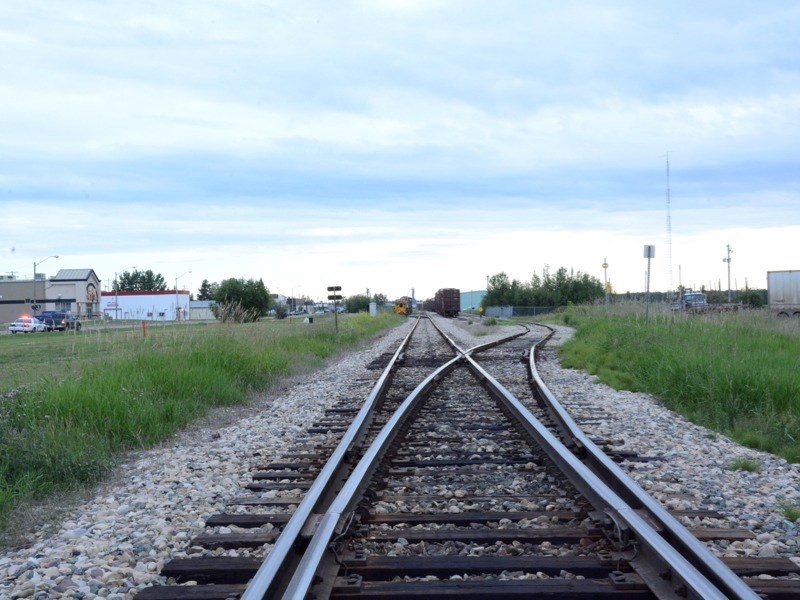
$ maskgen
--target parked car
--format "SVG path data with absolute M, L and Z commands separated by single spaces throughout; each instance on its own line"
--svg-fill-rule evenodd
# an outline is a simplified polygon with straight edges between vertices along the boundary
M 52 331 L 56 330 L 65 331 L 72 329 L 78 332 L 81 328 L 81 323 L 71 312 L 59 311 L 43 311 L 38 318 L 44 324 L 47 331 Z
M 41 332 L 45 331 L 46 329 L 45 325 L 35 317 L 26 317 L 28 316 L 18 318 L 13 322 L 9 324 L 9 331 L 13 334 L 20 332 L 26 333 Z

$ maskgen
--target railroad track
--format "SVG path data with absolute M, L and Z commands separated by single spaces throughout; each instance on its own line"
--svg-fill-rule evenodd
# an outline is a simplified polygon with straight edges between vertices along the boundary
M 230 512 L 207 519 L 210 532 L 192 542 L 207 549 L 209 556 L 171 561 L 161 572 L 172 584 L 143 590 L 138 599 L 384 598 L 452 596 L 467 598 L 559 597 L 568 598 L 719 598 L 798 597 L 797 579 L 752 580 L 765 573 L 779 577 L 797 570 L 791 560 L 718 560 L 700 540 L 746 536 L 749 532 L 732 530 L 688 530 L 629 479 L 615 461 L 632 456 L 609 457 L 594 440 L 582 433 L 535 374 L 534 347 L 548 336 L 545 327 L 516 325 L 502 342 L 462 350 L 427 318 L 419 318 L 410 334 L 393 355 L 376 359 L 375 366 L 386 364 L 367 400 L 350 399 L 331 409 L 279 460 L 254 473 L 249 495 L 236 500 Z

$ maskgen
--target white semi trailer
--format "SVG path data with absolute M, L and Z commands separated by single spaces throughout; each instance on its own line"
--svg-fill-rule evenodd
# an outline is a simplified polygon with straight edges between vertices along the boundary
M 771 314 L 781 317 L 800 317 L 800 270 L 789 270 L 787 271 L 771 271 L 767 273 L 768 277 L 768 303 Z

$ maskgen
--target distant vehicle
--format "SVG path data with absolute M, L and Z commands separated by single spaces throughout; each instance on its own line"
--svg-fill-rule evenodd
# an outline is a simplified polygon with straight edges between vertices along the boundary
M 25 316 L 16 319 L 14 322 L 10 323 L 8 327 L 10 332 L 14 334 L 21 332 L 26 333 L 42 332 L 46 330 L 45 325 L 35 317 L 29 317 Z
M 703 311 L 708 305 L 706 295 L 701 292 L 695 292 L 690 289 L 684 290 L 684 292 L 679 301 L 672 305 L 672 310 L 676 310 Z
M 787 271 L 772 271 L 767 273 L 768 281 L 768 303 L 771 314 L 780 317 L 790 317 L 788 316 L 800 317 L 800 270 L 789 270 Z
M 81 328 L 81 323 L 71 312 L 65 311 L 43 311 L 38 318 L 44 325 L 47 331 L 52 331 L 56 330 L 65 331 L 72 329 L 79 332 Z

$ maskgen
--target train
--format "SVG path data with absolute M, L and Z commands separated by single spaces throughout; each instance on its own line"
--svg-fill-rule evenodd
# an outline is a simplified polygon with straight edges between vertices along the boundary
M 410 316 L 412 312 L 412 297 L 404 296 L 395 300 L 394 305 L 394 312 L 401 315 Z
M 456 317 L 460 312 L 460 290 L 455 288 L 441 288 L 435 294 L 434 298 L 426 301 L 425 308 L 428 311 L 434 312 L 446 317 Z

